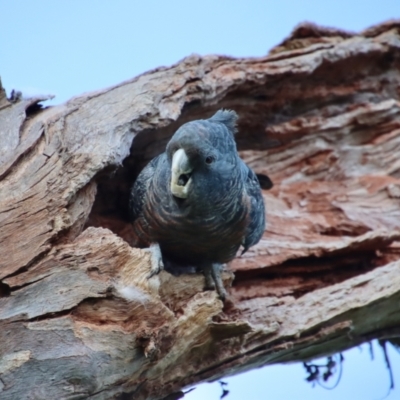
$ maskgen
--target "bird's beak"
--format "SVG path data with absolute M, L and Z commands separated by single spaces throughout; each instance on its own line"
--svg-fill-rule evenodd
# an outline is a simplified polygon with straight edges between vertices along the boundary
M 191 174 L 193 169 L 190 164 L 189 159 L 183 149 L 178 149 L 174 154 L 172 158 L 171 185 L 171 191 L 173 195 L 179 198 L 185 199 L 188 197 L 188 193 L 190 186 L 192 182 Z

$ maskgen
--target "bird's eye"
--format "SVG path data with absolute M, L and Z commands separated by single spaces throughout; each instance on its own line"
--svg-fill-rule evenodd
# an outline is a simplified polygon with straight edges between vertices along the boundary
M 206 164 L 210 165 L 211 164 L 214 162 L 214 157 L 212 156 L 207 156 L 205 160 Z

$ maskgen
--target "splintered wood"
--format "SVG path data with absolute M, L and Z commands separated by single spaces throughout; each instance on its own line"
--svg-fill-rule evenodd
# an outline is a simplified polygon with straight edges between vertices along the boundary
M 60 398 L 110 399 L 115 398 L 159 399 L 190 385 L 269 364 L 307 359 L 337 352 L 371 339 L 400 336 L 400 69 L 400 22 L 389 22 L 356 34 L 309 25 L 298 26 L 289 38 L 263 58 L 237 59 L 220 56 L 190 56 L 172 67 L 157 69 L 114 87 L 72 99 L 64 105 L 43 109 L 37 104 L 45 98 L 7 100 L 3 88 L 0 92 L 0 391 L 1 399 Z M 229 265 L 223 277 L 229 296 L 224 305 L 213 291 L 203 291 L 204 277 L 191 272 L 176 277 L 164 271 L 148 279 L 152 252 L 132 247 L 128 207 L 129 190 L 139 171 L 150 159 L 161 152 L 177 127 L 190 120 L 208 117 L 221 108 L 234 109 L 240 116 L 237 139 L 240 155 L 257 173 L 269 175 L 275 186 L 264 194 L 267 211 L 267 227 L 261 242 Z

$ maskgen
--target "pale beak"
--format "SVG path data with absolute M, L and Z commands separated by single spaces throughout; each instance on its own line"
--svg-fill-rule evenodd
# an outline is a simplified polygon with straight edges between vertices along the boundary
M 185 199 L 188 197 L 188 193 L 190 186 L 192 182 L 191 173 L 193 169 L 190 165 L 189 159 L 183 149 L 178 149 L 174 154 L 172 158 L 171 184 L 170 188 L 173 195 L 179 198 Z

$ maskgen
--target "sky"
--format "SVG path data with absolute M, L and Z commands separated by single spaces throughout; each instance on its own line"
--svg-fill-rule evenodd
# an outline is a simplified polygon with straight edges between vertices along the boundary
M 0 0 L 0 76 L 8 94 L 12 89 L 21 90 L 25 96 L 52 94 L 56 97 L 45 104 L 60 104 L 75 96 L 114 85 L 156 67 L 172 65 L 190 54 L 221 54 L 238 57 L 263 56 L 269 49 L 283 40 L 299 22 L 307 21 L 356 32 L 389 19 L 400 18 L 400 0 L 293 0 L 265 1 L 205 0 L 199 1 L 183 0 L 157 1 L 113 0 L 37 0 Z M 331 391 L 317 387 L 313 388 L 305 380 L 306 374 L 301 364 L 268 367 L 226 379 L 230 392 L 226 400 L 244 399 L 248 400 L 325 399 L 380 400 L 386 395 L 389 384 L 388 374 L 381 354 L 377 348 L 375 361 L 371 361 L 367 348 L 363 346 L 346 352 L 342 378 L 337 388 Z M 184 398 L 189 400 L 218 399 L 221 393 L 220 384 L 202 384 Z M 386 399 L 400 399 L 400 355 L 390 347 L 390 355 L 396 378 L 396 387 Z
M 283 40 L 300 21 L 311 21 L 324 25 L 359 31 L 369 26 L 400 15 L 400 0 L 394 0 L 315 0 L 243 1 L 227 0 L 204 0 L 200 1 L 182 0 L 141 0 L 107 0 L 38 0 L 0 0 L 1 25 L 0 30 L 0 77 L 8 93 L 13 89 L 21 90 L 26 96 L 41 94 L 55 94 L 55 99 L 50 104 L 58 104 L 84 92 L 96 90 L 117 84 L 155 67 L 170 65 L 193 53 L 202 54 L 223 54 L 240 57 L 265 55 L 269 49 Z
M 332 390 L 326 389 L 318 385 L 313 385 L 305 380 L 308 375 L 301 363 L 268 366 L 229 378 L 222 379 L 228 384 L 224 387 L 229 390 L 229 394 L 223 400 L 343 400 L 395 400 L 400 398 L 400 354 L 388 343 L 387 348 L 395 382 L 395 388 L 388 395 L 390 384 L 390 379 L 382 351 L 377 342 L 373 342 L 373 352 L 374 356 L 372 360 L 368 343 L 343 353 L 342 373 L 338 385 Z M 199 385 L 184 397 L 185 400 L 219 400 L 222 393 L 221 386 L 218 382 Z M 338 381 L 338 373 L 325 383 L 327 387 L 332 387 Z M 312 361 L 317 364 L 326 364 L 326 358 Z

